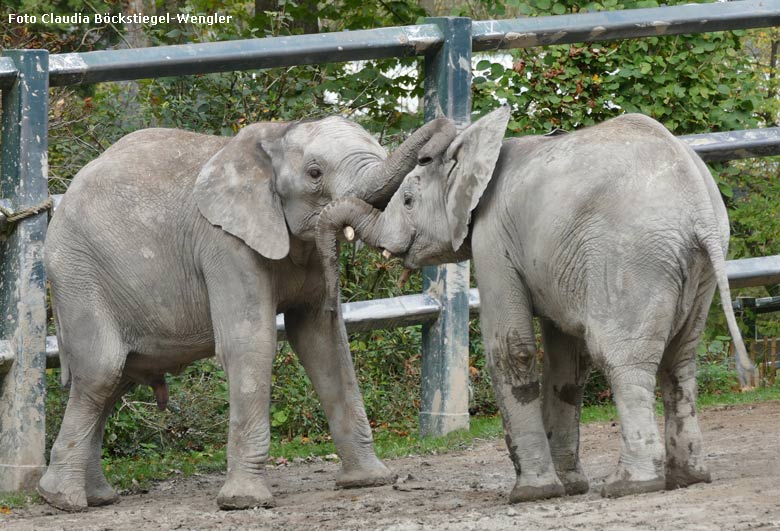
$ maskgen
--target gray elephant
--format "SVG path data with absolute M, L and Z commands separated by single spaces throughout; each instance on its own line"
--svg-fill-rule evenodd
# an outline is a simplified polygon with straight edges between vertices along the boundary
M 607 478 L 601 494 L 612 497 L 711 481 L 705 463 L 695 405 L 696 390 L 695 371 L 696 347 L 717 285 L 738 356 L 737 368 L 743 384 L 755 376 L 732 311 L 725 267 L 729 228 L 726 211 L 711 175 L 696 154 L 653 119 L 632 113 L 568 135 L 502 139 L 510 113 L 502 107 L 467 128 L 442 152 L 421 159 L 382 212 L 354 198 L 339 200 L 322 211 L 317 237 L 329 279 L 335 267 L 332 242 L 342 230 L 403 259 L 408 268 L 473 258 L 481 300 L 481 324 L 490 370 L 517 479 L 509 501 L 516 502 L 586 492 L 590 486 L 579 462 L 579 418 L 584 385 L 592 362 L 604 372 L 612 388 L 621 425 L 622 441 L 617 469 Z M 660 380 L 665 412 L 665 446 L 654 419 L 656 375 Z M 543 383 L 538 382 L 536 341 L 531 317 L 540 316 L 544 351 Z
M 406 174 L 414 168 L 421 147 L 450 142 L 456 132 L 445 119 L 422 127 L 389 157 L 375 139 L 357 124 L 336 116 L 320 120 L 249 125 L 231 139 L 168 129 L 147 129 L 125 136 L 78 173 L 53 217 L 45 245 L 45 266 L 51 286 L 64 381 L 72 380 L 67 409 L 38 492 L 52 505 L 69 511 L 114 502 L 117 496 L 101 472 L 100 458 L 104 426 L 118 398 L 135 384 L 152 385 L 160 408 L 167 402 L 166 372 L 175 373 L 188 363 L 216 354 L 228 375 L 230 407 L 227 480 L 218 495 L 218 506 L 228 509 L 270 505 L 272 496 L 262 479 L 270 443 L 269 410 L 272 362 L 276 352 L 276 314 L 284 311 L 286 333 L 322 401 L 342 464 L 336 486 L 353 487 L 386 484 L 395 476 L 377 459 L 350 355 L 343 319 L 339 312 L 324 311 L 323 275 L 313 239 L 320 210 L 334 199 L 351 195 L 383 207 Z

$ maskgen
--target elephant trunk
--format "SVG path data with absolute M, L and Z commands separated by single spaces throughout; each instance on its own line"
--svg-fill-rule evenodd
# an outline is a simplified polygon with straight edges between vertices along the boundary
M 326 292 L 324 304 L 324 308 L 329 311 L 335 311 L 339 302 L 339 281 L 340 277 L 339 262 L 339 240 L 345 240 L 352 241 L 356 237 L 361 239 L 370 245 L 375 246 L 384 239 L 383 232 L 383 212 L 373 207 L 366 202 L 354 197 L 345 197 L 330 204 L 321 211 L 316 229 L 315 240 L 323 270 Z
M 391 154 L 386 160 L 379 162 L 367 169 L 367 173 L 364 178 L 360 180 L 360 191 L 349 195 L 357 195 L 375 207 L 384 208 L 387 204 L 407 174 L 412 171 L 419 161 L 423 165 L 429 162 L 438 154 L 448 147 L 457 134 L 454 123 L 446 118 L 437 118 L 427 123 L 417 130 L 398 147 Z

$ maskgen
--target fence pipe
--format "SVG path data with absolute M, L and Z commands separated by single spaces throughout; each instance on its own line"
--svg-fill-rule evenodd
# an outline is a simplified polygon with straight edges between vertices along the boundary
M 425 294 L 414 294 L 390 298 L 344 303 L 342 309 L 348 333 L 384 329 L 393 329 L 397 327 L 431 323 L 437 320 L 441 311 L 441 306 L 438 301 Z M 761 286 L 769 284 L 780 284 L 780 255 L 730 261 L 726 262 L 731 288 Z M 56 336 L 47 336 L 46 342 L 47 368 L 59 368 L 59 354 Z M 0 374 L 9 367 L 15 355 L 10 350 L 9 342 L 0 340 Z M 477 317 L 480 309 L 480 299 L 478 290 L 473 288 L 468 291 L 468 308 L 470 317 Z M 777 297 L 761 299 L 756 299 L 759 311 L 780 311 L 780 304 Z M 280 341 L 286 339 L 283 318 L 280 313 L 277 317 L 277 334 Z M 741 309 L 739 300 L 734 303 L 735 310 Z M 744 264 L 751 264 L 749 270 Z M 767 269 L 773 273 L 767 274 Z
M 420 436 L 439 436 L 460 429 L 468 429 L 469 339 L 468 306 L 469 266 L 467 262 L 423 268 L 423 292 L 439 302 L 441 310 L 437 320 L 423 325 L 422 335 L 421 402 L 419 417 Z M 424 110 L 426 122 L 441 114 L 454 120 L 459 127 L 467 126 L 471 118 L 471 19 L 459 17 L 444 17 L 427 19 L 436 24 L 444 35 L 444 44 L 425 55 L 425 93 Z
M 775 26 L 780 25 L 780 0 L 741 0 L 729 2 L 720 2 L 651 8 L 500 20 L 476 21 L 473 25 L 473 48 L 475 52 L 550 45 L 606 41 L 668 35 L 698 33 Z
M 345 32 L 179 45 L 160 47 L 59 54 L 51 56 L 50 77 L 52 86 L 230 71 L 241 69 L 267 68 L 327 62 L 422 55 L 443 42 L 443 35 L 435 24 L 426 24 Z M 557 44 L 606 41 L 654 36 L 778 26 L 780 22 L 780 0 L 741 0 L 730 2 L 718 2 L 677 6 L 473 22 L 472 37 L 474 51 L 489 51 Z M 0 89 L 12 83 L 17 73 L 11 62 L 0 57 Z
M 780 155 L 780 128 L 776 127 L 715 133 L 686 135 L 678 137 L 694 149 L 705 162 L 719 162 L 747 158 Z
M 1 349 L 3 358 L 14 357 L 14 362 L 6 374 L 0 374 L 0 492 L 33 489 L 45 469 L 45 430 L 46 300 L 45 277 L 42 259 L 44 239 L 47 227 L 47 214 L 43 213 L 21 221 L 10 234 L 0 235 L 0 252 L 2 256 L 0 267 L 0 305 L 4 310 L 0 325 L 0 337 L 4 339 Z M 18 208 L 38 205 L 47 198 L 48 53 L 44 50 L 16 50 L 2 53 L 14 63 L 18 75 L 13 85 L 2 92 L 2 145 L 4 153 L 1 164 L 0 195 Z
M 17 77 L 18 72 L 14 62 L 10 57 L 6 57 L 0 56 L 0 90 L 5 90 L 11 88 Z
M 443 36 L 434 23 L 414 26 L 393 27 L 333 33 L 309 34 L 290 37 L 273 37 L 158 47 L 59 54 L 51 57 L 51 86 L 174 76 L 324 63 L 421 55 L 442 42 Z

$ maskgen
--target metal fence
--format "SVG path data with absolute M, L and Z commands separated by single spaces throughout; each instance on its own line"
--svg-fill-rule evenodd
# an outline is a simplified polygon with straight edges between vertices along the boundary
M 490 51 L 548 45 L 775 26 L 780 25 L 780 0 L 744 0 L 731 2 L 494 21 L 473 21 L 467 18 L 433 18 L 420 25 L 345 32 L 123 50 L 50 55 L 44 50 L 6 50 L 0 58 L 0 89 L 2 93 L 2 174 L 0 196 L 8 207 L 19 209 L 39 204 L 47 198 L 47 133 L 48 87 L 157 77 L 367 59 L 416 56 L 425 58 L 425 119 L 430 121 L 436 108 L 462 125 L 470 121 L 471 51 Z M 0 305 L 4 310 L 0 329 L 0 492 L 32 487 L 45 467 L 45 367 L 57 358 L 56 338 L 46 336 L 46 294 L 42 252 L 46 228 L 45 214 L 22 220 L 0 242 Z M 451 390 L 465 388 L 468 378 L 468 316 L 480 306 L 476 290 L 469 290 L 469 264 L 464 263 L 424 269 L 423 294 L 345 304 L 344 313 L 349 330 L 366 330 L 414 324 L 423 324 L 423 367 L 420 427 L 422 434 L 438 434 L 468 426 L 467 397 Z M 780 128 L 683 137 L 706 160 L 720 160 L 780 154 Z M 728 262 L 728 274 L 733 287 L 780 283 L 780 255 Z

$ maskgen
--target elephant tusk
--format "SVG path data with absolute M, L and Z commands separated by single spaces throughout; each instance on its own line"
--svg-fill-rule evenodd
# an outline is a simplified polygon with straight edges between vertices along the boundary
M 384 251 L 383 249 L 382 255 L 385 259 L 389 259 L 392 257 L 392 253 L 389 250 L 385 249 Z
M 350 226 L 345 226 L 343 230 L 343 233 L 345 237 L 348 242 L 352 242 L 354 240 L 355 236 L 355 230 Z

